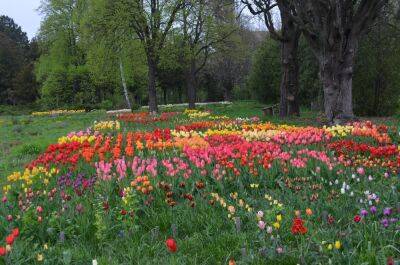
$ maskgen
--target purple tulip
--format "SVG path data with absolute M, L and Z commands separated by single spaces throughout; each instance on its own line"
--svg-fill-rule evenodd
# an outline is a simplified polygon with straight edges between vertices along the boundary
M 386 229 L 389 225 L 389 223 L 388 219 L 384 218 L 386 219 L 382 219 L 381 222 L 381 223 Z
M 376 206 L 371 206 L 370 208 L 370 212 L 373 214 L 374 214 L 378 211 L 377 210 Z
M 368 211 L 365 209 L 361 209 L 360 214 L 360 215 L 364 217 L 368 215 Z
M 387 216 L 391 215 L 392 211 L 393 210 L 389 207 L 387 207 L 383 210 L 383 214 Z
M 76 208 L 75 208 L 78 213 L 82 213 L 84 211 L 84 207 L 80 202 L 77 206 L 76 204 Z

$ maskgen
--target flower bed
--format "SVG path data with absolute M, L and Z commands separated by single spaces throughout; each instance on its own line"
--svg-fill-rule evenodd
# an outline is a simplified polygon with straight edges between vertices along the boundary
M 162 121 L 167 121 L 175 116 L 179 114 L 179 112 L 166 112 L 162 113 L 159 115 L 154 116 L 147 112 L 140 112 L 138 113 L 120 114 L 116 116 L 118 120 L 130 123 L 146 124 L 151 123 Z
M 225 260 L 245 262 L 263 262 L 272 261 L 276 264 L 286 261 L 295 263 L 330 262 L 340 264 L 374 260 L 378 263 L 398 254 L 400 221 L 399 196 L 399 177 L 400 155 L 399 148 L 389 136 L 388 128 L 368 123 L 326 128 L 300 127 L 262 123 L 255 119 L 242 119 L 230 120 L 220 116 L 213 120 L 198 120 L 211 115 L 199 114 L 189 118 L 190 122 L 178 125 L 171 123 L 170 128 L 145 131 L 123 131 L 124 125 L 113 121 L 96 123 L 93 129 L 69 134 L 50 146 L 21 171 L 10 174 L 4 184 L 1 210 L 4 237 L 14 234 L 13 228 L 19 227 L 17 244 L 28 263 L 48 261 L 55 264 L 61 260 L 53 251 L 65 252 L 79 240 L 99 257 L 105 249 L 112 248 L 119 263 L 128 263 L 136 258 L 123 256 L 125 250 L 138 246 L 151 245 L 159 255 L 184 255 L 190 259 L 202 250 L 188 250 L 191 238 L 206 231 L 216 241 L 229 234 L 230 245 L 211 255 L 214 264 Z M 165 113 L 156 118 L 144 113 L 119 115 L 118 120 L 143 124 L 175 118 L 188 119 L 173 113 Z M 13 262 L 19 258 L 11 249 L 15 247 L 12 243 L 0 247 L 0 255 Z M 74 251 L 75 261 L 86 262 L 97 257 L 82 258 Z M 366 257 L 372 248 L 376 255 Z M 137 250 L 135 257 L 145 257 Z M 157 226 L 161 235 L 153 232 Z M 189 111 L 185 115 L 200 113 Z M 152 232 L 151 240 L 145 236 Z
M 52 110 L 48 111 L 38 112 L 34 112 L 30 115 L 35 116 L 43 116 L 60 115 L 67 115 L 76 114 L 80 114 L 85 112 L 85 110 Z

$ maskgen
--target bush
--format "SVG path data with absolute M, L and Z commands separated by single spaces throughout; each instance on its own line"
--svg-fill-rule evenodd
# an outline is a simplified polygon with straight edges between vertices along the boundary
M 273 104 L 279 102 L 280 96 L 281 69 L 280 46 L 278 42 L 270 38 L 267 38 L 255 54 L 253 61 L 254 63 L 247 81 L 247 90 L 241 90 L 239 96 L 246 96 L 242 93 L 250 93 L 254 99 L 260 101 L 258 102 Z M 321 97 L 322 89 L 318 76 L 318 66 L 314 57 L 305 40 L 301 38 L 300 40 L 298 52 L 299 68 L 299 96 L 300 104 L 309 107 L 316 99 Z
M 233 96 L 234 98 L 239 100 L 248 99 L 252 98 L 252 94 L 248 87 L 244 86 L 245 87 L 239 86 L 235 86 L 233 90 Z
M 133 103 L 132 102 L 131 107 L 132 112 L 134 112 L 140 109 L 141 107 L 141 105 L 137 103 Z
M 40 153 L 41 152 L 41 148 L 37 145 L 33 144 L 26 144 L 22 146 L 16 151 L 18 157 L 23 157 L 27 155 L 36 155 Z
M 111 100 L 105 99 L 107 100 L 103 100 L 99 105 L 99 108 L 105 110 L 111 110 L 113 107 L 113 102 Z
M 41 97 L 40 102 L 43 107 L 50 109 L 59 108 L 66 105 L 72 103 L 73 95 L 72 90 L 68 88 L 67 81 L 67 74 L 65 68 L 55 68 L 49 75 L 43 84 L 41 91 Z
M 10 105 L 0 105 L 0 114 L 3 115 L 30 115 L 32 112 L 41 110 L 40 109 L 39 104 L 35 103 L 28 103 L 30 104 L 18 105 L 14 105 L 16 106 Z
M 279 88 L 281 72 L 280 59 L 279 55 L 281 51 L 277 42 L 269 38 L 267 38 L 262 45 L 255 54 L 253 58 L 254 63 L 247 81 L 247 86 L 248 90 L 252 92 L 252 97 L 257 100 L 261 102 L 268 103 L 275 103 L 279 101 Z

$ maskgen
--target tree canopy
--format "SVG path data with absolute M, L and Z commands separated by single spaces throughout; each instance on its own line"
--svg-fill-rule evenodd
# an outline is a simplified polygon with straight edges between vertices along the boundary
M 43 109 L 69 107 L 90 109 L 97 108 L 135 108 L 140 105 L 149 105 L 151 111 L 157 111 L 159 102 L 166 104 L 188 102 L 190 108 L 195 108 L 195 102 L 254 98 L 264 103 L 280 103 L 282 116 L 300 114 L 300 106 L 320 110 L 324 109 L 329 121 L 343 117 L 357 115 L 390 115 L 397 111 L 399 99 L 398 50 L 400 38 L 400 10 L 398 2 L 393 0 L 355 1 L 237 0 L 212 1 L 208 0 L 113 0 L 44 0 L 40 8 L 43 19 L 38 36 L 29 42 L 26 34 L 10 17 L 0 16 L 0 103 L 16 105 L 37 102 Z M 262 20 L 267 30 L 254 30 L 253 17 Z

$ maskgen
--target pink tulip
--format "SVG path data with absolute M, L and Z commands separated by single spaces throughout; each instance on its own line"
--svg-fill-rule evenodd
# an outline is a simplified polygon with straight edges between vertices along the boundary
M 259 221 L 258 224 L 259 229 L 264 230 L 266 225 L 264 221 Z

